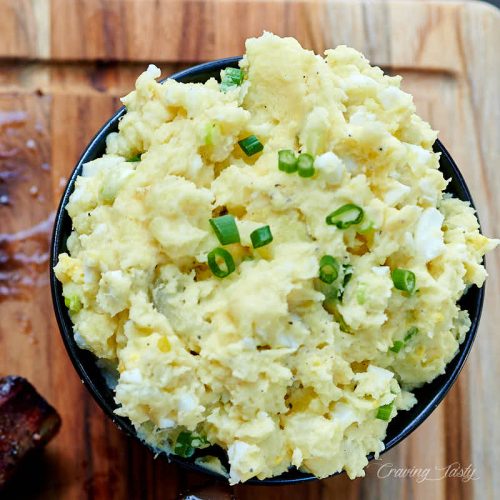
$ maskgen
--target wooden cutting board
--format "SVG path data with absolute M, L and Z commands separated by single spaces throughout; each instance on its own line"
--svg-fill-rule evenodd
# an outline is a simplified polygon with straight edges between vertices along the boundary
M 451 152 L 470 185 L 486 234 L 500 236 L 500 175 L 494 173 L 500 162 L 500 76 L 499 71 L 500 11 L 481 3 L 378 2 L 209 0 L 201 1 L 151 0 L 0 0 L 0 374 L 15 373 L 28 377 L 60 412 L 63 420 L 62 431 L 41 456 L 32 461 L 12 489 L 11 498 L 74 499 L 172 499 L 195 495 L 203 499 L 302 498 L 378 498 L 487 499 L 499 490 L 500 440 L 498 382 L 500 375 L 500 340 L 496 328 L 500 323 L 500 251 L 488 257 L 489 278 L 485 307 L 479 335 L 464 371 L 444 402 L 412 436 L 367 468 L 367 478 L 351 481 L 343 476 L 291 487 L 224 486 L 202 475 L 188 473 L 153 456 L 117 430 L 88 395 L 68 360 L 54 319 L 48 285 L 47 254 L 52 217 L 67 177 L 81 152 L 100 125 L 120 106 L 117 97 L 127 93 L 148 62 L 156 62 L 166 75 L 191 63 L 242 53 L 245 38 L 260 34 L 264 29 L 298 38 L 304 46 L 319 51 L 342 43 L 354 46 L 390 73 L 404 75 L 403 88 L 414 95 L 419 113 L 441 132 L 440 137 Z M 476 480 L 464 481 L 454 476 L 455 464 L 474 467 Z

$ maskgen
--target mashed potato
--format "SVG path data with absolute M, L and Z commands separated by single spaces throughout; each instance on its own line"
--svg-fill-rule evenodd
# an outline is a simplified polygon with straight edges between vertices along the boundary
M 127 111 L 116 133 L 108 135 L 106 155 L 85 165 L 66 208 L 73 222 L 73 231 L 55 269 L 64 291 L 79 346 L 116 365 L 119 375 L 116 387 L 117 414 L 130 418 L 142 437 L 157 449 L 186 456 L 212 443 L 228 451 L 231 483 L 281 474 L 292 465 L 323 478 L 344 468 L 351 478 L 363 475 L 369 452 L 380 453 L 389 420 L 416 402 L 410 390 L 432 380 L 444 371 L 470 326 L 468 315 L 456 303 L 469 285 L 482 286 L 486 275 L 481 258 L 498 243 L 481 235 L 472 207 L 444 193 L 447 183 L 438 169 L 440 156 L 431 150 L 437 134 L 416 113 L 411 96 L 399 89 L 401 77 L 388 77 L 353 49 L 343 46 L 326 51 L 324 58 L 302 48 L 296 40 L 267 34 L 246 42 L 246 54 L 240 64 L 245 80 L 221 89 L 213 78 L 204 84 L 157 83 L 161 71 L 153 65 L 137 79 L 136 89 L 123 99 Z M 312 155 L 314 172 L 311 178 L 278 169 L 278 150 Z M 222 246 L 209 221 L 226 213 L 234 217 L 240 241 Z M 234 261 L 235 271 L 223 278 L 215 277 L 206 256 L 215 248 L 223 247 Z M 349 219 L 345 228 L 326 222 L 327 216 L 347 206 L 362 220 Z M 331 256 L 339 266 L 332 284 L 318 277 L 323 256 Z M 254 249 L 251 233 L 268 224 L 274 240 Z M 238 142 L 254 134 L 264 150 L 248 156 Z M 414 275 L 415 287 L 400 284 Z M 336 272 L 327 266 L 329 282 Z

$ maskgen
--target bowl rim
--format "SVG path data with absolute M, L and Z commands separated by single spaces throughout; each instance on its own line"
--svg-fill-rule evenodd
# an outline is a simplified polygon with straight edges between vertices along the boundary
M 118 123 L 127 110 L 122 106 L 103 125 L 84 149 L 68 180 L 57 209 L 50 245 L 50 283 L 52 300 L 56 318 L 64 345 L 70 359 L 83 384 L 101 409 L 115 424 L 118 428 L 139 442 L 152 452 L 156 451 L 138 436 L 129 420 L 114 414 L 114 408 L 108 403 L 79 359 L 83 351 L 78 347 L 73 337 L 72 325 L 69 319 L 62 295 L 62 287 L 56 277 L 53 269 L 64 246 L 62 228 L 64 219 L 69 217 L 65 210 L 68 201 L 73 189 L 76 178 L 80 175 L 83 164 L 92 159 L 94 151 L 102 146 L 108 134 L 117 128 Z M 427 403 L 416 417 L 408 422 L 400 432 L 386 442 L 384 438 L 385 449 L 379 454 L 382 455 L 406 438 L 426 420 L 441 402 L 454 384 L 465 363 L 476 337 L 483 306 L 485 291 L 485 284 L 478 291 L 474 306 L 476 313 L 471 320 L 471 326 L 454 357 L 445 367 L 446 378 L 434 396 Z M 212 73 L 230 66 L 237 66 L 241 56 L 236 56 L 210 61 L 187 68 L 160 80 L 161 84 L 170 79 L 181 81 L 207 73 Z M 459 185 L 465 198 L 475 210 L 473 199 L 462 175 L 452 157 L 438 138 L 433 146 L 448 163 L 452 172 L 452 177 Z M 243 484 L 266 485 L 288 485 L 319 479 L 312 474 L 299 472 L 292 477 L 285 477 L 290 473 L 286 472 L 281 475 L 260 480 L 253 478 Z M 161 455 L 187 469 L 208 475 L 221 480 L 227 480 L 224 476 L 203 467 L 190 460 L 171 454 L 160 453 Z M 370 453 L 367 460 L 371 460 L 375 457 Z M 450 374 L 447 370 L 453 362 Z M 329 477 L 342 473 L 342 470 Z

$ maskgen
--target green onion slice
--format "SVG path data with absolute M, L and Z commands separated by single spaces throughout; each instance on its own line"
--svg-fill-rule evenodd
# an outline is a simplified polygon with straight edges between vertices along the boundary
M 379 407 L 376 416 L 376 418 L 382 420 L 387 421 L 390 419 L 392 412 L 393 407 L 393 403 L 383 405 Z
M 187 458 L 192 456 L 196 448 L 204 447 L 210 444 L 205 437 L 197 434 L 185 431 L 182 431 L 178 436 L 175 443 L 173 452 L 177 455 Z
M 299 176 L 306 178 L 313 176 L 315 171 L 313 164 L 314 164 L 314 160 L 313 156 L 307 153 L 304 153 L 299 155 L 297 162 L 297 168 Z
M 333 286 L 327 288 L 324 293 L 325 296 L 328 301 L 337 301 L 341 300 L 343 294 L 343 290 L 337 284 L 335 285 L 331 285 Z
M 415 291 L 416 281 L 415 275 L 412 271 L 404 269 L 396 268 L 391 272 L 392 279 L 395 287 L 400 290 L 405 291 L 411 294 Z
M 297 163 L 298 161 L 293 150 L 279 150 L 278 153 L 278 168 L 282 171 L 288 173 L 294 173 L 297 169 Z
M 343 287 L 344 287 L 348 284 L 352 277 L 353 273 L 352 265 L 348 264 L 344 264 L 343 267 L 344 278 L 343 279 Z
M 362 208 L 354 204 L 347 204 L 342 206 L 330 214 L 326 218 L 326 223 L 329 225 L 334 225 L 340 229 L 346 229 L 352 225 L 359 224 L 363 220 L 364 212 Z
M 237 225 L 235 219 L 232 215 L 227 214 L 219 217 L 210 219 L 209 221 L 219 241 L 222 245 L 226 245 L 240 242 L 240 237 Z
M 251 156 L 263 150 L 263 145 L 255 135 L 251 135 L 242 140 L 238 141 L 239 145 L 243 151 L 247 156 Z
M 389 349 L 394 352 L 397 353 L 399 352 L 404 345 L 404 341 L 398 340 L 397 339 Z
M 338 310 L 336 307 L 332 307 L 331 312 L 334 318 L 339 325 L 340 330 L 346 333 L 351 333 L 350 327 L 349 326 L 345 321 L 344 317 L 342 315 Z
M 220 141 L 221 132 L 219 124 L 214 122 L 210 123 L 207 123 L 205 127 L 205 132 L 204 141 L 205 145 L 209 146 L 213 146 L 215 144 Z
M 348 264 L 344 264 L 342 267 L 343 275 L 342 285 L 339 287 L 338 294 L 338 300 L 343 301 L 344 292 L 347 285 L 351 279 L 353 274 L 352 265 Z
M 229 67 L 224 70 L 224 74 L 220 85 L 220 89 L 224 92 L 240 85 L 243 83 L 244 75 L 242 69 Z
M 141 154 L 138 154 L 134 156 L 127 159 L 126 162 L 140 162 L 141 160 Z
M 73 313 L 77 313 L 81 310 L 82 306 L 80 299 L 77 295 L 70 295 L 72 296 L 65 297 L 64 302 L 66 306 L 72 314 Z
M 250 235 L 251 240 L 253 248 L 257 248 L 265 246 L 273 241 L 273 237 L 269 226 L 267 225 L 253 231 Z
M 411 338 L 419 332 L 419 329 L 414 326 L 410 328 L 407 331 L 403 340 L 395 340 L 393 344 L 389 349 L 390 350 L 396 353 L 398 353 L 411 339 Z
M 337 278 L 339 274 L 340 265 L 337 259 L 330 255 L 324 255 L 320 260 L 319 279 L 325 283 L 330 284 L 334 282 Z
M 414 327 L 409 328 L 404 338 L 404 341 L 407 342 L 415 335 L 418 334 L 419 330 L 417 327 L 413 326 Z
M 231 274 L 231 273 L 235 271 L 235 265 L 234 260 L 231 254 L 226 250 L 222 248 L 218 247 L 208 253 L 207 259 L 209 267 L 214 275 L 219 278 L 224 278 Z M 223 267 L 220 267 L 217 261 L 218 258 L 224 261 Z

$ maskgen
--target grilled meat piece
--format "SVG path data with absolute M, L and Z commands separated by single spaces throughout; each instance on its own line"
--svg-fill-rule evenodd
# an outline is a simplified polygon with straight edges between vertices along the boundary
M 61 420 L 55 409 L 46 402 L 26 379 L 16 376 L 8 376 L 0 379 L 0 490 L 16 470 L 21 461 L 31 452 L 44 446 L 59 430 Z

